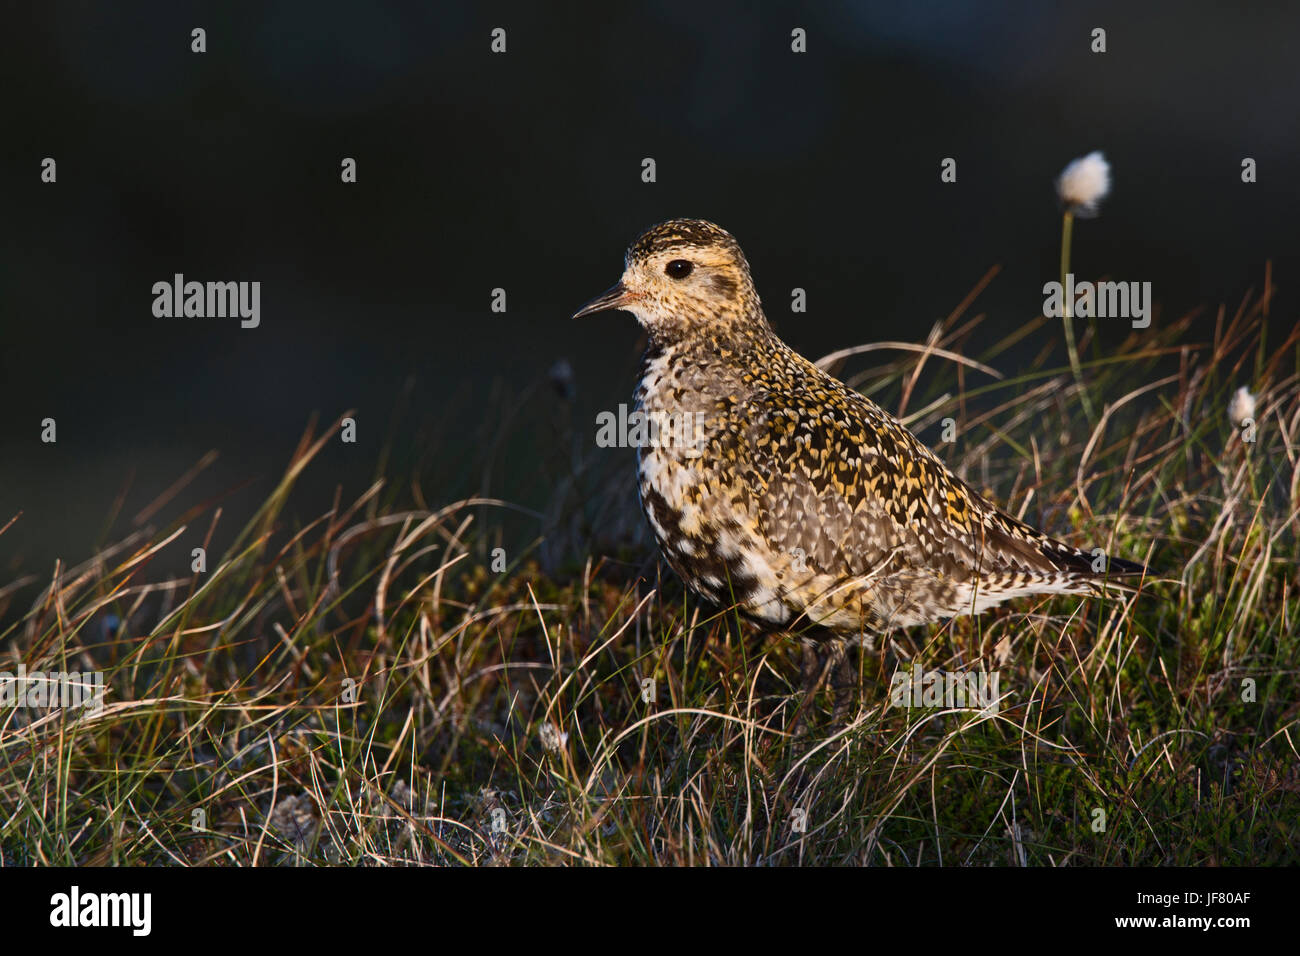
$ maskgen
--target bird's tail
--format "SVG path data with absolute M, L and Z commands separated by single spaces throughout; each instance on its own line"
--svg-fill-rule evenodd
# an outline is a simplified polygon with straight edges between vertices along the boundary
M 1099 549 L 1089 552 L 1053 539 L 1047 539 L 1041 548 L 1043 554 L 1059 572 L 1063 572 L 1068 579 L 1078 585 L 1078 590 L 1096 593 L 1116 590 L 1129 593 L 1136 592 L 1141 579 L 1148 575 L 1148 567 L 1141 563 L 1112 556 Z

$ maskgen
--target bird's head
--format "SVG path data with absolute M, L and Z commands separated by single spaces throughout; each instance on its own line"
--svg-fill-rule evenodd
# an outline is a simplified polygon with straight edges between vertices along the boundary
M 577 311 L 575 318 L 617 308 L 632 312 L 654 341 L 663 344 L 701 333 L 707 338 L 768 329 L 745 257 L 735 239 L 723 229 L 705 220 L 677 219 L 653 226 L 637 238 L 626 253 L 624 271 L 619 283 Z

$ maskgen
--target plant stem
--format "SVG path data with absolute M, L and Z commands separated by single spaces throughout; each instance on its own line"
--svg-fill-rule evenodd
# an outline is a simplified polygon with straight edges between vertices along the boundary
M 1063 218 L 1060 269 L 1064 326 L 1064 331 L 1070 364 L 1081 398 L 1084 411 L 1090 425 L 1095 421 L 1087 391 L 1083 379 L 1073 327 L 1072 303 L 1066 293 L 1071 249 L 1074 214 L 1072 209 L 1066 209 Z

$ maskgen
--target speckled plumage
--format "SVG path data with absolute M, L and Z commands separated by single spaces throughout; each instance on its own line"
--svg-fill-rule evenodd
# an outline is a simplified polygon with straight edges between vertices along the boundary
M 696 591 L 721 606 L 734 606 L 769 627 L 872 643 L 873 634 L 982 610 L 1011 598 L 1037 593 L 1093 593 L 1105 578 L 1142 572 L 1142 566 L 1112 558 L 1106 575 L 1093 572 L 1093 555 L 1044 535 L 994 506 L 963 482 L 892 416 L 785 345 L 773 332 L 763 313 L 744 255 L 733 238 L 718 226 L 698 220 L 673 220 L 647 230 L 629 249 L 621 283 L 578 314 L 619 307 L 636 313 L 651 340 L 635 396 L 638 410 L 663 417 L 700 416 L 699 442 L 660 442 L 639 449 L 640 502 L 668 563 Z

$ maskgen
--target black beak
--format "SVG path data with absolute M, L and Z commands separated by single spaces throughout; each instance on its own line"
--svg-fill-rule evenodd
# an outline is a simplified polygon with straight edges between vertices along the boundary
M 586 304 L 574 314 L 573 318 L 578 318 L 604 311 L 625 308 L 637 296 L 630 294 L 621 281 L 608 290 Z

